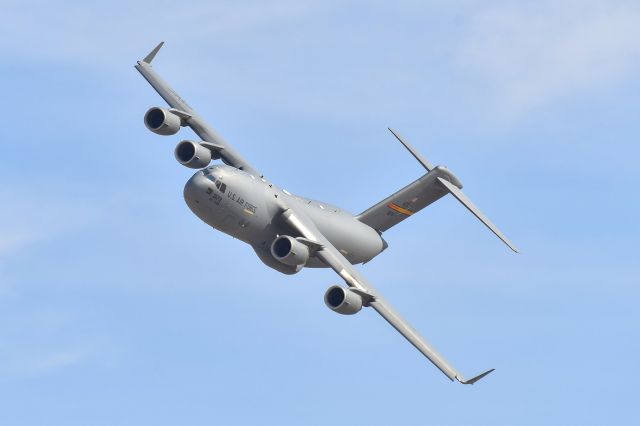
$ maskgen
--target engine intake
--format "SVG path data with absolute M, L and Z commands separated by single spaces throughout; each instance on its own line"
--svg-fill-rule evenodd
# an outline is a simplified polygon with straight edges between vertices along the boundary
M 205 167 L 212 161 L 212 154 L 209 149 L 196 142 L 188 140 L 183 140 L 177 144 L 174 153 L 176 160 L 181 164 L 187 167 L 195 169 L 200 169 Z
M 172 135 L 177 133 L 180 129 L 182 122 L 180 117 L 166 109 L 158 107 L 152 107 L 144 114 L 144 122 L 146 127 L 153 132 L 160 135 Z
M 357 313 L 362 309 L 363 305 L 362 297 L 349 289 L 338 285 L 334 285 L 327 290 L 324 297 L 325 304 L 332 310 L 343 315 L 352 315 Z
M 309 248 L 305 245 L 294 238 L 289 236 L 283 235 L 274 240 L 271 246 L 271 252 L 274 257 L 275 258 L 282 263 L 294 266 L 301 266 L 306 264 L 309 258 Z

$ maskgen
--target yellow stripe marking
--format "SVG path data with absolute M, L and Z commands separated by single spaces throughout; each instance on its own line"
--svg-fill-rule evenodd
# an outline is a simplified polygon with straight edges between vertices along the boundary
M 397 212 L 410 216 L 414 214 L 415 213 L 398 205 L 394 203 L 389 203 L 388 206 L 391 209 Z

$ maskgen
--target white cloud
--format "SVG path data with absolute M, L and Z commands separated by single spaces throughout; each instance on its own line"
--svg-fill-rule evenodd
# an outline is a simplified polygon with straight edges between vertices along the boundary
M 628 75 L 637 68 L 640 61 L 640 3 L 621 1 L 579 1 L 570 0 L 535 2 L 489 8 L 478 12 L 471 18 L 468 32 L 461 42 L 458 53 L 458 65 L 468 73 L 481 79 L 480 85 L 488 85 L 500 113 L 508 117 L 515 117 L 528 110 L 542 106 L 563 97 L 584 91 L 605 87 Z
M 47 196 L 35 192 L 36 185 L 31 187 L 19 185 L 11 189 L 0 187 L 0 197 L 7 201 L 0 212 L 0 263 L 6 258 L 41 241 L 50 239 L 72 228 L 84 224 L 87 211 L 87 204 L 78 199 Z
M 58 2 L 7 0 L 0 18 L 0 50 L 13 60 L 23 58 L 100 67 L 112 72 L 132 73 L 130 66 L 162 39 L 170 43 L 162 56 L 161 69 L 180 89 L 193 80 L 203 94 L 215 87 L 215 95 L 241 97 L 259 104 L 312 115 L 333 116 L 391 117 L 395 113 L 403 117 L 432 103 L 447 116 L 470 115 L 480 107 L 482 117 L 517 118 L 524 113 L 563 98 L 597 88 L 609 87 L 638 69 L 640 50 L 640 2 L 589 0 L 544 0 L 537 2 L 481 2 L 466 0 L 451 2 L 401 2 L 395 6 L 368 4 L 363 18 L 349 14 L 361 9 L 356 2 L 301 0 L 223 2 L 193 1 L 185 6 L 164 0 L 96 4 L 76 1 Z M 397 13 L 396 20 L 376 21 L 390 13 Z M 180 67 L 179 72 L 172 72 L 171 67 Z
M 99 363 L 108 358 L 104 356 L 112 346 L 92 331 L 90 337 L 79 331 L 78 324 L 82 323 L 77 316 L 67 311 L 54 308 L 21 304 L 20 310 L 5 306 L 0 317 L 0 339 L 3 343 L 3 349 L 0 353 L 0 376 L 29 377 L 51 374 L 71 367 L 88 363 Z
M 112 344 L 108 344 L 94 337 L 72 336 L 62 333 L 58 330 L 53 330 L 60 339 L 72 341 L 67 343 L 41 342 L 48 339 L 43 334 L 52 330 L 36 329 L 28 329 L 22 331 L 20 339 L 10 336 L 3 339 L 7 350 L 0 356 L 0 376 L 11 377 L 36 377 L 55 373 L 71 368 L 88 364 L 97 365 L 105 365 L 110 362 L 115 350 Z
M 85 350 L 72 348 L 53 352 L 36 359 L 32 360 L 28 366 L 26 366 L 26 374 L 31 375 L 38 375 L 50 373 L 68 367 L 82 363 L 87 358 L 88 352 Z
M 0 199 L 5 201 L 0 212 L 0 296 L 11 294 L 15 285 L 7 276 L 6 270 L 10 264 L 11 259 L 28 252 L 39 244 L 52 241 L 104 218 L 108 211 L 109 199 L 98 200 L 86 195 L 88 191 L 77 185 L 50 180 L 46 182 L 34 182 L 24 181 L 19 184 L 9 181 L 0 186 Z M 77 192 L 76 196 L 69 193 Z
M 0 258 L 9 254 L 17 251 L 35 242 L 38 238 L 27 231 L 0 230 Z
M 212 37 L 226 38 L 232 43 L 248 31 L 268 25 L 277 25 L 307 14 L 321 7 L 324 3 L 312 0 L 248 1 L 240 3 L 228 2 L 194 1 L 188 4 L 166 0 L 102 3 L 69 1 L 61 3 L 54 3 L 43 1 L 21 1 L 9 0 L 3 4 L 0 20 L 0 51 L 6 51 L 28 58 L 54 58 L 94 65 L 113 64 L 113 57 L 125 52 L 135 58 L 146 53 L 139 50 L 141 45 L 150 50 L 154 44 L 162 40 L 170 40 L 177 43 L 186 40 L 205 40 Z
M 91 215 L 87 214 L 89 209 L 88 203 L 72 198 L 50 196 L 34 191 L 39 185 L 18 185 L 10 183 L 0 186 L 0 199 L 5 201 L 0 212 L 0 296 L 5 296 L 12 293 L 14 285 L 5 274 L 5 270 L 10 258 L 26 251 L 40 243 L 53 239 L 71 230 L 84 225 Z

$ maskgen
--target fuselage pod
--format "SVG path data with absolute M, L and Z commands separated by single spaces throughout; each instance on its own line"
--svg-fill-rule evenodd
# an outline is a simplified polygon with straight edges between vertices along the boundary
M 378 232 L 354 218 L 351 214 L 329 204 L 294 195 L 263 179 L 226 165 L 216 165 L 196 172 L 186 184 L 184 190 L 185 201 L 194 214 L 209 225 L 252 246 L 264 263 L 282 272 L 293 273 L 291 267 L 280 267 L 284 263 L 273 256 L 271 248 L 273 242 L 280 236 L 300 237 L 295 230 L 290 229 L 279 217 L 282 213 L 282 206 L 294 204 L 315 223 L 318 228 L 343 255 L 353 264 L 368 262 L 388 246 Z M 305 267 L 326 267 L 326 264 L 311 256 L 306 262 Z

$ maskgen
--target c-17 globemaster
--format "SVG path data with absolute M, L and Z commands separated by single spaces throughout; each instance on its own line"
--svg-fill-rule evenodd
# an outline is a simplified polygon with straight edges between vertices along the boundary
M 444 196 L 450 193 L 516 253 L 516 248 L 502 233 L 461 191 L 462 185 L 453 173 L 443 166 L 435 167 L 394 130 L 389 129 L 393 134 L 427 171 L 423 176 L 356 216 L 329 204 L 292 194 L 271 182 L 220 136 L 153 70 L 150 64 L 162 46 L 162 42 L 134 66 L 171 108 L 152 107 L 145 113 L 144 122 L 149 131 L 162 135 L 174 135 L 183 127 L 188 125 L 202 141 L 183 140 L 176 146 L 174 154 L 179 164 L 198 170 L 187 182 L 184 189 L 185 201 L 194 214 L 207 224 L 250 245 L 265 265 L 285 274 L 295 274 L 305 267 L 333 269 L 344 281 L 346 286 L 333 285 L 325 292 L 324 301 L 331 310 L 344 315 L 356 314 L 364 307 L 371 307 L 376 311 L 451 380 L 471 385 L 494 370 L 490 370 L 467 380 L 415 330 L 396 311 L 353 265 L 368 262 L 388 247 L 382 233 Z M 223 164 L 209 165 L 219 159 Z

